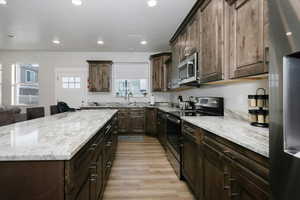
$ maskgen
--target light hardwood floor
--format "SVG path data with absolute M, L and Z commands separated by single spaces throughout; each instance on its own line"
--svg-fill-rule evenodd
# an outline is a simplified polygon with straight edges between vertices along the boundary
M 120 139 L 116 158 L 104 195 L 104 200 L 195 200 L 188 189 L 185 183 L 179 180 L 168 161 L 162 147 L 157 139 L 144 136 L 146 137 L 134 137 L 122 138 Z

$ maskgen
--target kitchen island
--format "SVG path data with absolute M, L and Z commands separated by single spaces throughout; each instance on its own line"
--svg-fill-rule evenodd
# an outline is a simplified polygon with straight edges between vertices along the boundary
M 40 200 L 84 200 L 88 199 L 95 200 L 101 199 L 112 165 L 115 156 L 117 141 L 117 110 L 91 110 L 66 113 L 64 113 L 2 127 L 0 131 L 0 189 L 1 199 L 6 200 L 17 200 L 21 199 Z

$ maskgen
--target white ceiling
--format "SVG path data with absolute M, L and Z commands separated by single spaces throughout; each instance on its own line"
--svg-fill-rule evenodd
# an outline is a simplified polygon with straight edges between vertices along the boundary
M 0 50 L 34 50 L 57 51 L 133 51 L 140 52 L 169 50 L 168 44 L 169 40 L 194 4 L 197 0 L 158 0 L 158 5 L 153 8 L 147 7 L 147 0 L 83 0 L 83 5 L 78 7 L 74 6 L 70 0 L 7 0 L 8 5 L 4 6 L 0 6 Z M 55 39 L 60 39 L 61 45 L 56 45 L 51 42 Z M 106 43 L 102 46 L 97 44 L 97 40 L 102 40 Z M 144 46 L 140 44 L 140 40 L 145 40 L 149 43 Z M 15 34 L 15 38 L 8 38 L 9 33 Z

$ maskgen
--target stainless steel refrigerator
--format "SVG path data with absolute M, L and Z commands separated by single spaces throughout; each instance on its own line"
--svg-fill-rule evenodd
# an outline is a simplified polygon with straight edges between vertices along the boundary
M 270 88 L 270 161 L 271 167 L 270 176 L 270 180 L 273 200 L 300 200 L 300 108 L 300 0 L 269 0 L 270 34 L 271 45 L 270 52 L 270 74 L 269 78 Z

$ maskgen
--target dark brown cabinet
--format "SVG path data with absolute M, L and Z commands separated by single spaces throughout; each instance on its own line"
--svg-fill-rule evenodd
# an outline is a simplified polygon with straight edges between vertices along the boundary
M 145 122 L 146 128 L 146 135 L 154 137 L 158 136 L 157 135 L 157 109 L 155 108 L 146 108 L 146 124 Z
M 171 53 L 159 53 L 161 54 L 156 54 L 151 56 L 150 59 L 151 63 L 152 75 L 152 91 L 160 92 L 169 90 L 168 89 L 168 85 L 167 83 L 168 77 L 168 72 L 167 65 L 165 64 L 167 60 L 171 57 Z
M 267 34 L 265 29 L 267 29 L 267 24 L 265 20 L 266 16 L 265 10 L 267 9 L 266 0 L 238 0 L 232 1 L 232 0 L 228 2 L 230 6 L 229 9 L 229 34 L 230 40 L 229 44 L 230 54 L 230 78 L 235 78 L 248 76 L 260 74 L 268 72 L 268 67 L 266 62 L 268 51 L 267 38 L 265 38 Z
M 132 134 L 137 135 L 145 134 L 145 109 L 143 108 L 121 108 L 118 115 L 118 125 L 119 131 L 118 129 L 119 134 L 128 135 Z
M 223 65 L 223 42 L 224 38 L 223 29 L 223 8 L 224 0 L 206 0 L 203 4 L 200 9 L 200 30 L 201 34 L 200 39 L 200 46 L 201 50 L 199 56 L 200 64 L 201 68 L 200 79 L 201 82 L 207 82 L 221 80 L 223 77 L 222 73 Z
M 268 181 L 269 173 L 269 166 L 268 159 L 222 138 L 195 126 L 183 121 L 182 126 L 183 143 L 182 150 L 182 173 L 189 187 L 197 199 L 202 200 L 266 200 L 270 199 L 270 189 Z
M 145 132 L 145 112 L 144 108 L 140 108 L 136 109 L 130 109 L 131 128 L 132 130 L 131 132 L 134 134 L 144 134 Z
M 217 200 L 224 199 L 229 199 L 227 194 L 226 194 L 228 189 L 226 185 L 226 180 L 225 179 L 229 176 L 228 169 L 224 160 L 224 158 L 221 153 L 216 150 L 208 145 L 204 144 L 203 148 L 204 152 L 204 164 L 203 162 L 204 175 L 203 180 L 204 178 L 204 188 L 203 193 L 204 199 Z
M 196 135 L 197 133 L 197 129 L 196 129 L 190 125 L 184 123 L 182 127 L 182 137 L 183 135 L 182 144 L 182 173 L 192 191 L 196 194 L 197 184 L 198 184 L 197 180 L 198 176 L 198 161 L 197 163 L 198 157 L 198 142 L 196 141 L 199 141 Z
M 199 75 L 200 82 L 204 83 L 252 76 L 268 73 L 269 57 L 269 47 L 270 47 L 268 35 L 269 24 L 268 13 L 268 0 L 198 0 L 173 36 L 170 41 L 172 52 L 172 58 L 173 62 L 172 71 L 172 82 L 176 82 L 178 78 L 178 66 L 180 62 L 194 51 L 198 51 Z
M 167 114 L 163 112 L 159 111 L 158 110 L 157 119 L 157 136 L 159 141 L 164 148 L 165 149 L 166 149 L 167 141 L 167 135 L 166 131 L 167 127 L 167 121 L 166 116 Z
M 0 186 L 5 189 L 1 190 L 1 198 L 6 199 L 23 200 L 23 199 L 64 200 L 101 200 L 103 196 L 104 191 L 113 162 L 117 144 L 117 137 L 115 140 L 113 132 L 116 128 L 117 117 L 116 115 L 109 121 L 73 156 L 71 160 L 58 160 L 12 162 L 3 162 L 0 166 L 1 175 L 0 182 Z
M 110 90 L 111 81 L 111 77 L 112 61 L 87 61 L 89 64 L 89 75 L 88 86 L 89 92 L 109 92 Z
M 130 119 L 129 115 L 130 117 L 129 109 L 119 109 L 118 116 L 118 130 L 119 134 L 128 134 L 130 131 Z

